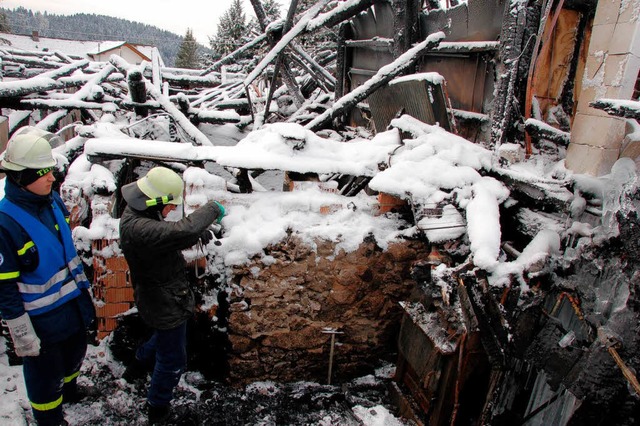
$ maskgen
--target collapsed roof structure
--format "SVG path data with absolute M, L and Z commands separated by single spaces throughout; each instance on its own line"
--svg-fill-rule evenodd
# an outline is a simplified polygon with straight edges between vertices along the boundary
M 10 74 L 0 84 L 0 98 L 10 133 L 27 123 L 67 135 L 67 143 L 56 148 L 63 198 L 73 208 L 75 236 L 94 275 L 103 337 L 118 332 L 119 316 L 132 307 L 131 286 L 118 246 L 117 225 L 123 204 L 118 189 L 158 162 L 181 172 L 187 184 L 186 211 L 213 197 L 231 207 L 219 245 L 188 251 L 200 297 L 200 318 L 225 344 L 212 355 L 226 360 L 226 376 L 239 383 L 260 379 L 288 380 L 319 377 L 325 369 L 336 333 L 341 333 L 340 363 L 332 368 L 344 377 L 368 366 L 381 350 L 397 354 L 395 395 L 401 414 L 419 424 L 634 424 L 640 387 L 634 372 L 638 365 L 638 191 L 636 171 L 640 142 L 637 131 L 638 23 L 640 8 L 628 1 L 574 1 L 475 0 L 442 10 L 436 2 L 385 0 L 320 1 L 298 17 L 294 0 L 286 20 L 268 23 L 259 0 L 250 0 L 264 33 L 202 71 L 165 68 L 157 59 L 134 66 L 116 54 L 104 62 L 71 59 L 68 55 L 0 50 L 4 70 L 29 59 L 24 75 Z M 319 59 L 296 40 L 326 28 L 338 29 L 336 53 Z M 224 67 L 258 46 L 264 47 L 260 62 L 248 72 L 230 72 Z M 242 140 L 230 146 L 218 144 L 214 129 L 234 127 Z M 367 233 L 351 232 L 364 222 Z M 200 359 L 202 371 L 212 368 Z

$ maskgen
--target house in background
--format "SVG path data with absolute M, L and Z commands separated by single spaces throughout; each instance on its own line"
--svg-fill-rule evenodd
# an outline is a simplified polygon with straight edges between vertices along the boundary
M 13 49 L 31 52 L 55 53 L 59 52 L 74 59 L 88 59 L 92 61 L 107 61 L 112 54 L 117 54 L 131 64 L 139 65 L 144 61 L 151 62 L 153 57 L 157 56 L 162 64 L 159 50 L 154 46 L 129 43 L 125 41 L 83 41 L 40 37 L 35 30 L 31 36 L 4 33 L 0 33 L 0 50 L 6 50 L 11 53 L 18 54 Z

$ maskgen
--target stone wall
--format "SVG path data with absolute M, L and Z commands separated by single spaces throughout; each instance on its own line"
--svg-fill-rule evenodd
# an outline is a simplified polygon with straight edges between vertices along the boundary
M 331 334 L 326 333 L 327 329 L 337 331 L 333 365 L 332 383 L 347 379 L 372 367 L 381 359 L 395 360 L 395 348 L 401 315 L 399 301 L 407 300 L 414 286 L 411 276 L 411 266 L 417 259 L 425 259 L 429 251 L 425 243 L 418 241 L 407 241 L 395 244 L 383 251 L 372 241 L 365 241 L 356 252 L 334 254 L 335 244 L 325 241 L 317 241 L 317 249 L 313 250 L 293 237 L 281 244 L 267 249 L 264 257 L 234 271 L 236 284 L 232 290 L 228 334 L 232 348 L 229 357 L 230 380 L 234 383 L 247 383 L 258 380 L 274 380 L 284 382 L 305 380 L 326 381 L 328 376 Z

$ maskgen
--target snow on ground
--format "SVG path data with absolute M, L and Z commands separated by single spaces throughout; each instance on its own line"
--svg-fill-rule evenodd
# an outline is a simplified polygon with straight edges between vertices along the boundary
M 191 145 L 129 138 L 107 114 L 105 120 L 90 128 L 93 137 L 86 142 L 85 153 L 134 153 L 167 158 L 177 156 L 189 160 L 218 160 L 230 167 L 259 167 L 264 159 L 275 182 L 257 181 L 255 192 L 248 194 L 230 193 L 228 178 L 209 173 L 211 162 L 203 169 L 181 165 L 187 189 L 184 206 L 186 214 L 210 199 L 220 200 L 227 208 L 220 245 L 211 242 L 207 247 L 225 268 L 243 264 L 256 255 L 262 255 L 265 246 L 278 242 L 291 231 L 313 247 L 315 240 L 323 238 L 337 242 L 337 250 L 353 251 L 371 234 L 382 248 L 405 236 L 414 236 L 442 218 L 420 220 L 419 226 L 405 222 L 398 214 L 377 215 L 377 199 L 363 192 L 353 197 L 343 197 L 323 183 L 305 183 L 289 193 L 281 191 L 282 171 L 333 173 L 355 173 L 371 177 L 370 189 L 388 193 L 420 205 L 438 205 L 462 227 L 430 235 L 442 240 L 461 238 L 468 243 L 475 264 L 487 270 L 492 284 L 503 285 L 505 277 L 517 275 L 540 264 L 558 251 L 562 231 L 544 227 L 514 262 L 504 262 L 500 257 L 501 232 L 498 206 L 510 197 L 506 185 L 484 173 L 498 169 L 494 153 L 434 126 L 427 125 L 407 116 L 394 120 L 393 125 L 414 138 L 398 141 L 396 132 L 384 132 L 371 139 L 344 143 L 322 138 L 296 124 L 267 125 L 247 135 L 231 126 L 203 126 L 213 146 L 195 147 Z M 247 414 L 242 405 L 250 403 L 254 411 L 242 424 L 345 424 L 386 425 L 403 424 L 387 408 L 378 388 L 372 401 L 365 398 L 347 401 L 338 388 L 315 384 L 256 384 L 240 391 L 205 382 L 195 373 L 187 373 L 182 381 L 177 394 L 177 416 L 198 422 L 185 424 L 225 424 L 225 416 L 234 419 Z M 144 402 L 144 386 L 132 386 L 118 379 L 124 367 L 113 359 L 103 341 L 101 346 L 91 348 L 84 366 L 84 383 L 99 388 L 100 394 L 66 411 L 72 424 L 138 424 Z M 92 165 L 84 154 L 69 166 L 64 155 L 86 139 L 78 137 L 55 149 L 59 162 L 69 169 L 64 185 L 81 190 L 92 199 L 94 211 L 100 201 L 95 188 L 115 189 L 113 174 L 119 160 Z M 29 411 L 20 367 L 8 366 L 5 354 L 0 356 L 0 378 L 3 382 L 0 417 L 6 424 L 24 424 Z M 621 162 L 617 174 L 603 180 L 572 177 L 582 192 L 608 193 L 616 191 L 635 176 L 634 164 Z M 118 220 L 105 214 L 102 219 L 95 217 L 89 228 L 76 227 L 73 234 L 80 244 L 98 238 L 116 238 Z M 502 172 L 538 184 L 548 184 L 559 168 L 522 163 Z M 387 378 L 375 377 L 372 386 L 376 387 Z M 185 253 L 187 258 L 198 256 L 193 249 Z M 578 211 L 581 198 L 577 193 L 574 205 Z M 0 196 L 4 195 L 4 186 L 0 181 Z M 287 412 L 292 406 L 301 413 Z M 320 396 L 311 398 L 320 389 Z M 330 403 L 337 398 L 341 404 Z
M 392 414 L 386 392 L 386 384 L 392 379 L 394 368 L 384 365 L 373 374 L 342 384 L 333 386 L 310 382 L 283 384 L 271 382 L 257 382 L 240 389 L 234 389 L 220 383 L 209 382 L 196 372 L 185 373 L 176 389 L 171 418 L 169 424 L 176 425 L 287 425 L 396 426 L 407 424 L 404 420 Z M 65 419 L 72 425 L 146 425 L 144 406 L 148 379 L 131 385 L 120 378 L 124 368 L 120 362 L 114 359 L 109 349 L 107 337 L 99 346 L 90 346 L 79 379 L 79 385 L 88 390 L 88 396 L 78 403 L 64 406 Z M 21 366 L 9 366 L 6 354 L 0 352 L 0 379 L 4 385 L 0 388 L 0 425 L 25 426 L 34 423 L 23 382 Z M 5 348 L 3 340 L 0 347 Z

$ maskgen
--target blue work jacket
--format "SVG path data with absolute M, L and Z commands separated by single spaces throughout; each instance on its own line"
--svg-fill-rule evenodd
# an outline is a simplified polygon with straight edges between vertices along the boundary
M 0 314 L 7 319 L 16 318 L 25 312 L 29 313 L 36 332 L 42 341 L 59 341 L 83 328 L 90 328 L 95 320 L 95 313 L 88 290 L 89 284 L 74 246 L 70 229 L 67 222 L 68 212 L 56 191 L 47 196 L 40 196 L 29 192 L 7 180 L 5 187 L 5 197 L 0 203 Z

